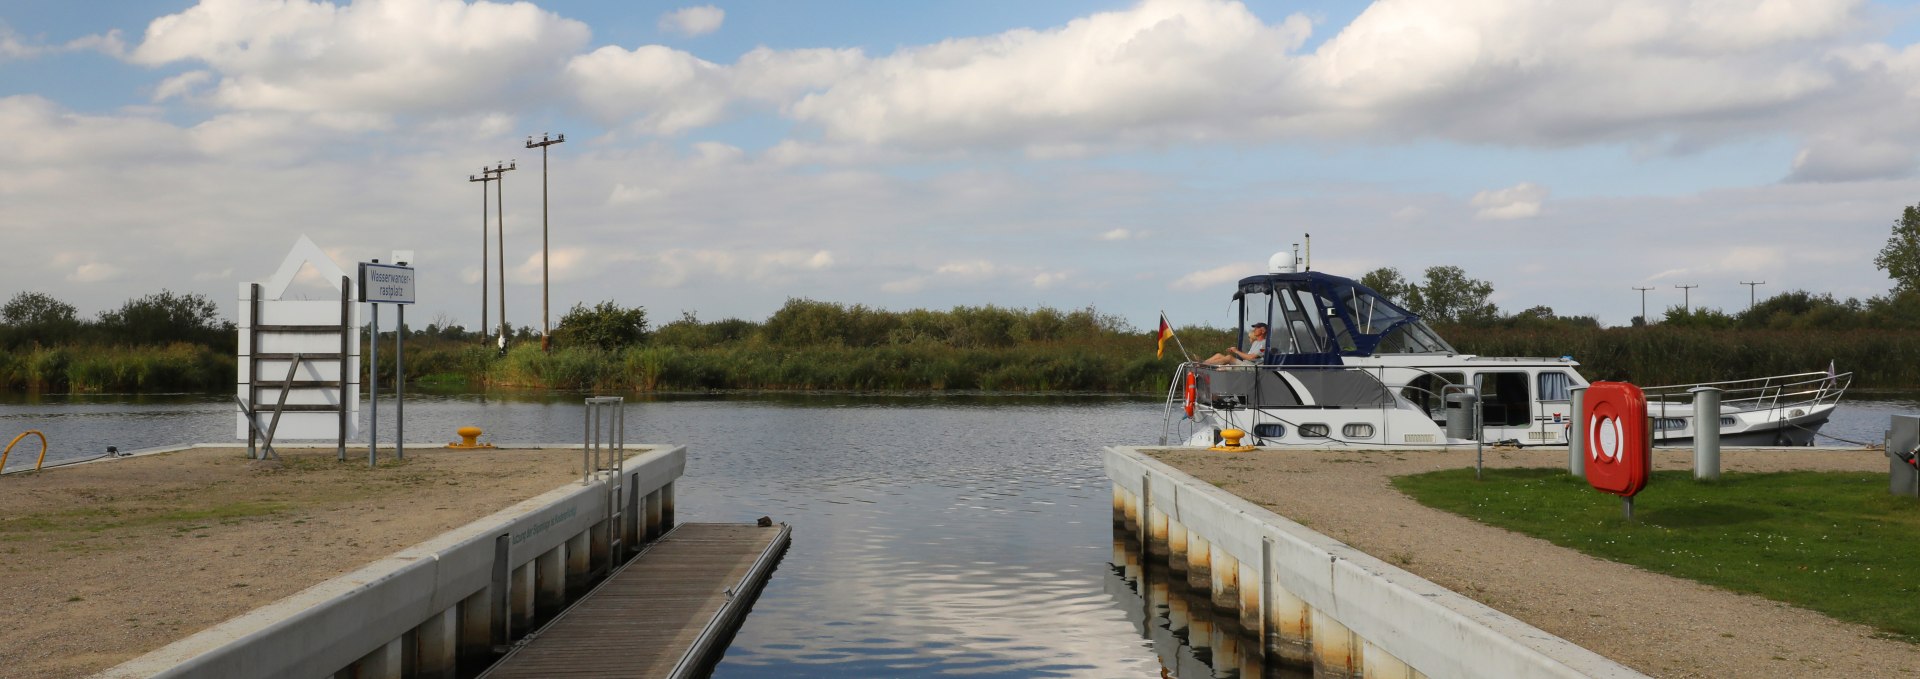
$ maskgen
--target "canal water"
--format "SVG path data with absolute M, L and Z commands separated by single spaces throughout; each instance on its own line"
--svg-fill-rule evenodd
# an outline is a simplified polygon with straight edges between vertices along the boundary
M 794 544 L 713 675 L 717 677 L 1161 676 L 1163 665 L 1142 627 L 1141 597 L 1118 567 L 1110 518 L 1111 496 L 1098 453 L 1106 445 L 1151 443 L 1158 437 L 1161 411 L 1158 400 L 1092 397 L 932 396 L 922 397 L 756 396 L 629 399 L 628 442 L 688 444 L 690 465 L 677 493 L 681 521 L 750 521 L 762 515 L 794 525 Z M 173 444 L 232 440 L 234 421 L 226 396 L 0 396 L 0 437 L 38 428 L 53 442 L 48 464 L 95 456 L 111 445 L 125 451 Z M 409 441 L 452 441 L 454 429 L 472 423 L 500 442 L 576 442 L 581 437 L 581 394 L 408 395 L 406 430 Z M 1920 414 L 1920 401 L 1854 399 L 1841 407 L 1823 433 L 1855 441 L 1879 441 L 1890 413 Z M 1190 678 L 1210 672 L 1185 649 L 1167 675 Z M 8 468 L 31 465 L 39 444 L 31 439 L 17 447 Z M 393 433 L 392 401 L 383 399 L 380 424 L 388 441 Z

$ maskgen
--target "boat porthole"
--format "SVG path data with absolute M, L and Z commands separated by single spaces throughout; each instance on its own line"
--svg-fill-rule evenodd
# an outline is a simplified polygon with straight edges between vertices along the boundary
M 1367 439 L 1373 437 L 1375 430 L 1373 425 L 1369 423 L 1350 423 L 1343 426 L 1342 432 L 1345 437 L 1351 439 Z

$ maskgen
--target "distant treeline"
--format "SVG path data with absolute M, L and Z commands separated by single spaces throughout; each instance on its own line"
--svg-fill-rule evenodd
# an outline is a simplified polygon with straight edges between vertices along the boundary
M 211 391 L 233 383 L 237 337 L 232 323 L 219 318 L 217 305 L 202 295 L 163 291 L 127 301 L 117 309 L 103 311 L 94 319 L 78 318 L 75 307 L 38 292 L 19 292 L 0 308 L 0 390 L 124 392 Z
M 409 339 L 408 372 L 423 379 L 462 380 L 485 386 L 654 391 L 757 390 L 908 391 L 974 390 L 1158 393 L 1181 359 L 1170 344 L 1166 358 L 1155 358 L 1152 342 L 1119 318 L 1096 310 L 1012 309 L 992 306 L 898 312 L 793 298 L 763 322 L 729 319 L 706 322 L 689 313 L 656 329 L 648 326 L 644 310 L 604 303 L 594 307 L 576 306 L 555 329 L 553 352 L 544 354 L 533 337 L 501 357 L 462 330 L 433 327 Z M 1210 353 L 1232 340 L 1226 331 L 1193 328 L 1183 340 L 1204 342 Z M 380 371 L 391 375 L 392 365 L 383 355 Z
M 1165 358 L 1155 358 L 1152 333 L 1096 310 L 1018 309 L 989 306 L 902 312 L 794 298 L 764 320 L 701 320 L 691 313 L 655 328 L 644 309 L 608 303 L 575 306 L 556 327 L 552 352 L 541 352 L 537 331 L 517 328 L 505 357 L 477 333 L 436 323 L 408 332 L 407 370 L 410 379 L 468 386 L 636 391 L 785 390 L 879 391 L 1055 391 L 1162 394 L 1181 354 L 1173 341 Z M 1861 302 L 1795 291 L 1778 295 L 1740 314 L 1674 308 L 1656 325 L 1604 328 L 1588 317 L 1559 317 L 1545 307 L 1435 326 L 1459 351 L 1481 355 L 1574 356 L 1589 379 L 1624 379 L 1647 385 L 1730 379 L 1822 370 L 1832 360 L 1840 371 L 1856 371 L 1855 387 L 1920 388 L 1920 294 L 1907 291 Z M 77 319 L 70 306 L 36 293 L 22 293 L 0 311 L 0 388 L 16 391 L 218 391 L 233 381 L 235 332 L 205 297 L 164 292 L 135 299 L 92 320 Z M 1178 337 L 1198 359 L 1234 341 L 1233 330 L 1183 326 Z M 382 380 L 393 379 L 393 353 L 380 352 Z

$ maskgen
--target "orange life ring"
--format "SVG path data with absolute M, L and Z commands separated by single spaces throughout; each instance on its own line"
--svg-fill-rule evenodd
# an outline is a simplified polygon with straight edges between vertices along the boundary
M 1194 416 L 1196 400 L 1196 389 L 1195 387 L 1196 377 L 1194 373 L 1188 372 L 1186 381 L 1185 390 L 1184 410 L 1187 418 L 1190 419 Z

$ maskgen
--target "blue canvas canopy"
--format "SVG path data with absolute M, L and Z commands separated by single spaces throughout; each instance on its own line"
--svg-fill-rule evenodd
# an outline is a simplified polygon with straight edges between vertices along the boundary
M 1234 297 L 1239 303 L 1243 328 L 1253 322 L 1264 322 L 1270 325 L 1269 358 L 1263 362 L 1287 365 L 1338 365 L 1342 356 L 1366 357 L 1379 354 L 1458 353 L 1416 315 L 1400 307 L 1376 291 L 1347 278 L 1312 271 L 1299 273 L 1271 273 L 1241 279 Z

